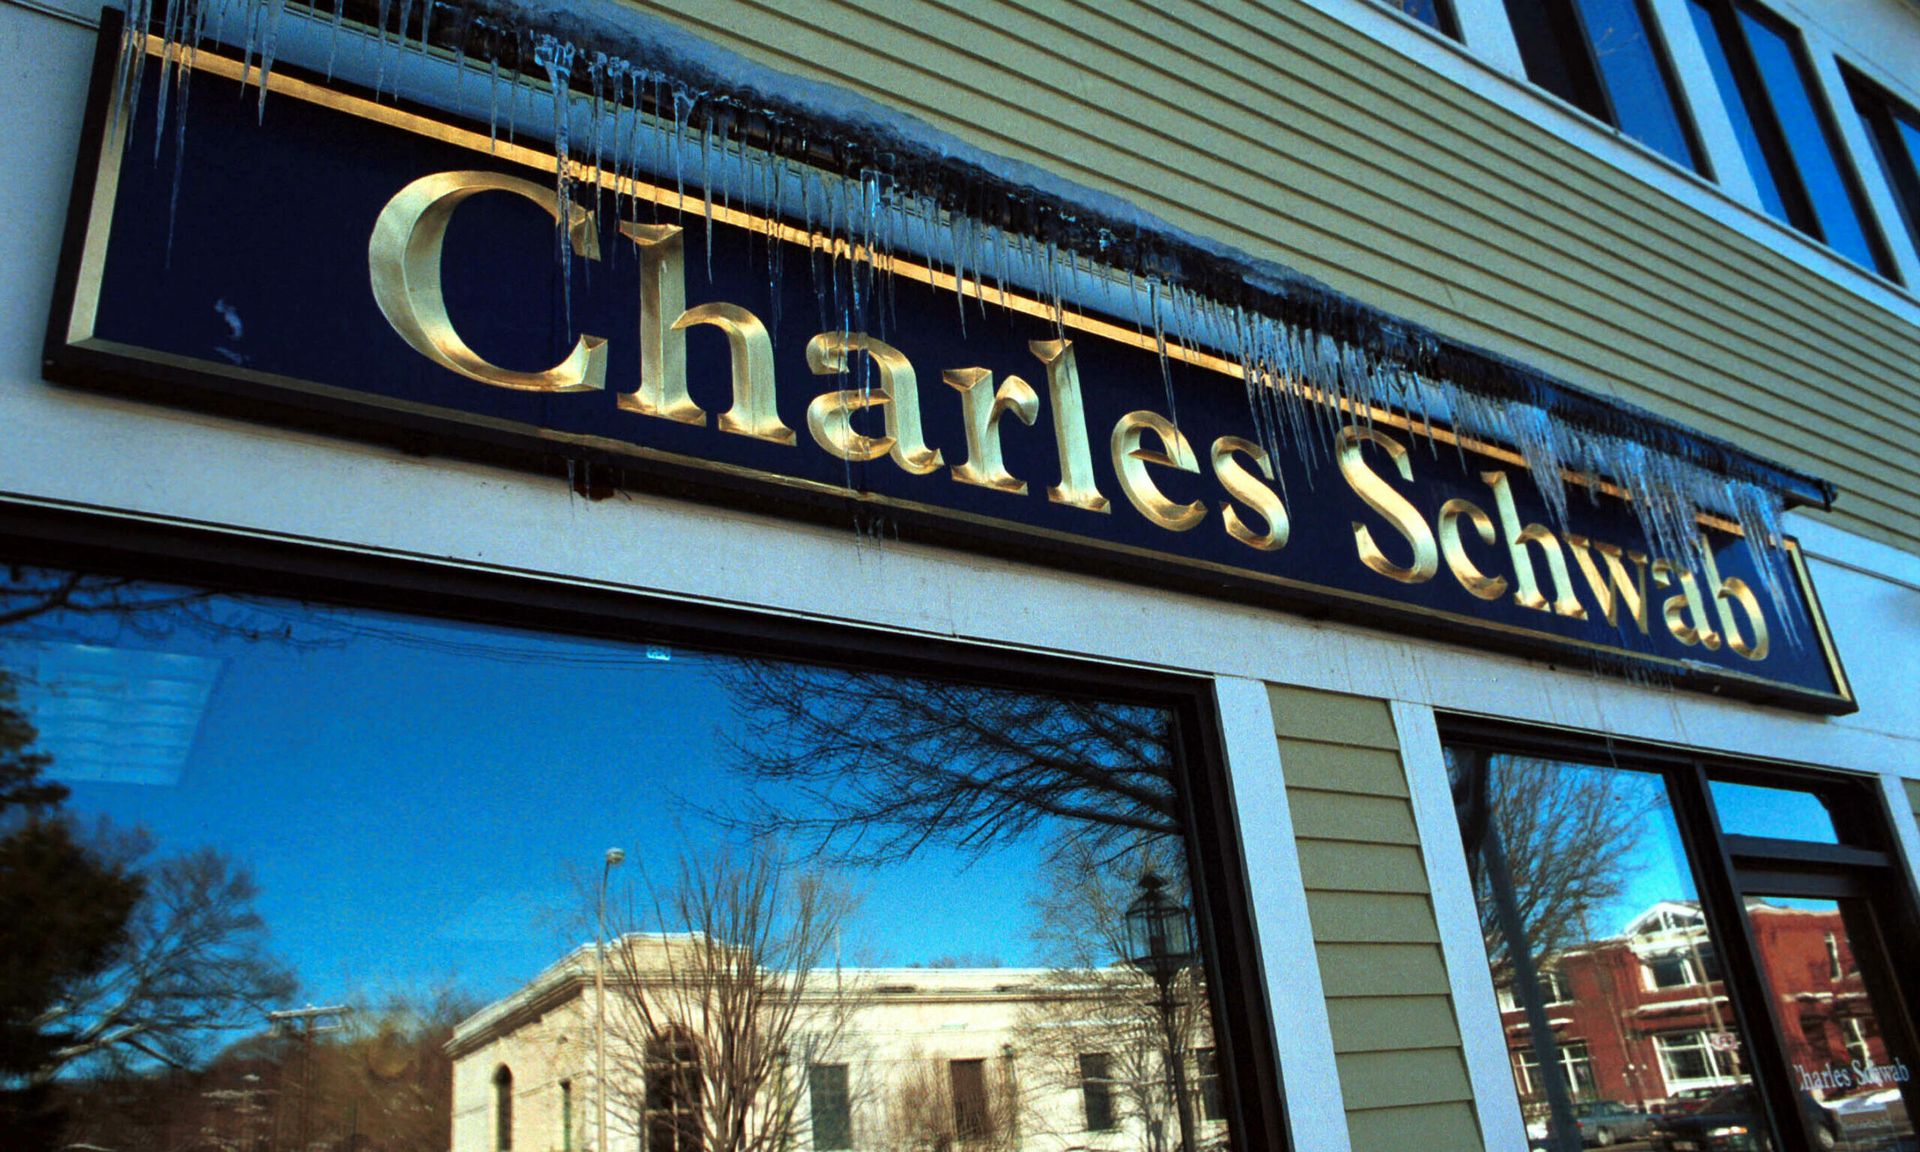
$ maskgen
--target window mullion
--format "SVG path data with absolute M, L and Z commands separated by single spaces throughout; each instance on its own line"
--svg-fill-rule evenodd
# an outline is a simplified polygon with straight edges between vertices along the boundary
M 1502 0 L 1454 0 L 1454 13 L 1463 41 L 1471 52 L 1487 65 L 1523 83 L 1527 82 L 1525 65 L 1507 13 Z
M 1703 909 L 1718 940 L 1723 941 L 1720 958 L 1722 978 L 1746 1047 L 1746 1072 L 1761 1084 L 1760 1099 L 1785 1152 L 1811 1152 L 1799 1115 L 1778 1110 L 1777 1102 L 1797 1099 L 1798 1085 L 1793 1082 L 1767 982 L 1758 962 L 1759 950 L 1743 908 L 1731 858 L 1718 833 L 1719 823 L 1704 765 L 1694 762 L 1670 775 L 1675 813 L 1694 871 Z
M 1648 5 L 1666 47 L 1677 94 L 1690 113 L 1706 177 L 1716 182 L 1724 193 L 1754 210 L 1765 212 L 1758 187 L 1748 169 L 1733 123 L 1716 85 L 1706 53 L 1686 8 L 1687 0 L 1648 0 Z

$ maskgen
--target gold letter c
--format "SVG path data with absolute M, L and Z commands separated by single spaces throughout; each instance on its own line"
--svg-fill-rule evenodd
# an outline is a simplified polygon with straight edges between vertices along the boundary
M 442 292 L 441 273 L 442 246 L 453 210 L 466 199 L 483 191 L 513 192 L 540 205 L 558 221 L 558 210 L 552 190 L 523 179 L 482 171 L 453 171 L 420 178 L 407 185 L 386 204 L 375 224 L 368 248 L 371 285 L 378 306 L 396 332 L 413 348 L 450 370 L 482 383 L 519 391 L 552 392 L 590 391 L 605 387 L 606 340 L 583 334 L 565 360 L 551 369 L 537 372 L 514 371 L 494 365 L 474 352 L 457 333 L 448 314 Z M 574 253 L 592 261 L 599 258 L 592 212 L 572 204 L 566 228 Z

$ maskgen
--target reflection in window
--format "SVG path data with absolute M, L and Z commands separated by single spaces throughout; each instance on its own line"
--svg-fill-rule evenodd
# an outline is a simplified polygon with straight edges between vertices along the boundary
M 1199 1073 L 1202 1104 L 1202 1118 L 1211 1121 L 1225 1119 L 1225 1106 L 1216 1049 L 1210 1047 L 1195 1050 L 1195 1060 Z
M 0 885 L 35 885 L 75 946 L 43 993 L 45 1018 L 98 1043 L 10 1036 L 62 1097 L 62 1146 L 161 1148 L 163 1131 L 212 1131 L 248 1150 L 356 1131 L 364 1147 L 510 1151 L 529 1142 L 560 1149 L 605 1121 L 608 1147 L 656 1152 L 745 1152 L 774 1148 L 1038 1151 L 1083 1141 L 1104 1095 L 1110 1152 L 1201 1152 L 1200 1122 L 1223 1113 L 1205 959 L 1195 951 L 1173 714 L 1157 706 L 656 645 L 634 645 L 17 568 L 0 573 L 0 852 L 31 845 L 58 866 L 42 874 L 0 873 Z M 0 955 L 53 932 L 39 921 L 0 924 Z M 1158 927 L 1134 941 L 1128 915 L 1145 909 Z M 1233 1137 L 1209 1125 L 1207 1147 Z
M 1737 1058 L 1737 1049 L 1725 1046 L 1717 1038 L 1726 1034 L 1703 1030 L 1688 1030 L 1656 1034 L 1654 1040 L 1663 1076 L 1670 1092 L 1679 1093 L 1702 1088 L 1722 1087 L 1736 1083 L 1741 1079 Z
M 1507 8 L 1529 80 L 1684 166 L 1699 169 L 1698 151 L 1664 50 L 1640 0 L 1507 0 Z
M 1595 1091 L 1593 1065 L 1587 1044 L 1575 1041 L 1561 1045 L 1559 1051 L 1559 1064 L 1564 1085 L 1574 1101 L 1583 1101 L 1593 1098 Z M 1538 1095 L 1538 1063 L 1535 1055 L 1528 1047 L 1514 1050 L 1517 1084 L 1523 1098 Z
M 1859 901 L 1788 897 L 1748 897 L 1745 908 L 1753 932 L 1762 945 L 1763 972 L 1781 1018 L 1792 1026 L 1783 1028 L 1787 1059 L 1823 1147 L 1838 1152 L 1869 1152 L 1914 1146 L 1915 1126 L 1902 1092 L 1911 1084 L 1917 1060 L 1896 1025 L 1889 1036 L 1879 1027 L 1881 1010 L 1901 1014 L 1898 992 L 1862 973 L 1854 948 L 1855 932 L 1874 933 L 1872 913 Z
M 1715 780 L 1710 783 L 1710 790 L 1722 831 L 1729 834 L 1833 844 L 1841 842 L 1831 813 L 1818 795 L 1808 791 L 1777 788 Z
M 835 1152 L 853 1147 L 848 1071 L 846 1064 L 816 1064 L 810 1066 L 808 1072 L 811 1119 L 812 1147 L 820 1152 Z
M 1892 277 L 1893 270 L 1858 185 L 1797 33 L 1769 14 L 1741 0 L 1688 0 L 1717 84 L 1767 211 L 1864 267 Z
M 1612 1101 L 1627 1113 L 1645 1115 L 1682 1106 L 1681 1091 L 1730 1081 L 1737 1066 L 1734 1011 L 1718 976 L 1711 933 L 1699 905 L 1664 779 L 1656 774 L 1455 746 L 1447 749 L 1455 801 L 1521 1105 L 1539 1145 L 1562 1147 L 1579 1140 L 1577 1101 Z M 1661 1072 L 1669 1057 L 1667 1033 L 1723 1037 L 1702 1057 L 1698 1045 L 1672 1051 L 1672 1060 L 1703 1060 L 1706 1073 L 1683 1084 Z M 1557 1079 L 1540 1075 L 1547 1066 L 1561 1069 Z
M 503 1065 L 496 1069 L 493 1077 L 494 1105 L 495 1147 L 499 1152 L 508 1152 L 512 1149 L 513 1119 L 513 1079 L 510 1070 Z
M 1116 1128 L 1109 1058 L 1106 1053 L 1082 1053 L 1079 1058 L 1086 1129 L 1090 1131 L 1107 1131 Z

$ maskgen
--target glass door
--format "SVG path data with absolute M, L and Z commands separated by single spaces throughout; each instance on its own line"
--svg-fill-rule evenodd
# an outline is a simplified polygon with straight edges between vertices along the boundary
M 1794 884 L 1776 872 L 1742 886 L 1744 905 L 1756 953 L 1791 1074 L 1800 1119 L 1811 1147 L 1834 1152 L 1908 1152 L 1916 1148 L 1916 1059 L 1909 1016 L 1898 989 L 1874 904 L 1857 878 L 1844 875 L 1807 875 Z

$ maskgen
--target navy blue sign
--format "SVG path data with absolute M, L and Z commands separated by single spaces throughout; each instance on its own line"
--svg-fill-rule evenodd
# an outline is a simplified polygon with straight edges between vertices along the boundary
M 1703 521 L 1704 551 L 1659 555 L 1617 494 L 1576 492 L 1565 524 L 1551 519 L 1522 459 L 1508 450 L 1414 433 L 1403 420 L 1337 413 L 1290 439 L 1256 410 L 1234 366 L 1192 353 L 1162 359 L 1151 338 L 1087 315 L 1057 321 L 1039 303 L 986 291 L 958 295 L 950 278 L 906 260 L 880 266 L 796 226 L 682 198 L 672 179 L 556 195 L 552 156 L 280 74 L 264 120 L 232 90 L 238 65 L 202 54 L 183 164 L 149 138 L 158 69 L 149 69 L 131 148 L 97 138 L 83 165 L 48 359 L 55 377 L 449 451 L 570 469 L 582 489 L 627 485 L 844 522 L 1098 573 L 1442 634 L 1501 650 L 1569 657 L 1836 712 L 1853 707 L 1795 550 L 1790 596 L 1772 597 L 1745 538 Z M 102 95 L 94 131 L 113 123 Z

